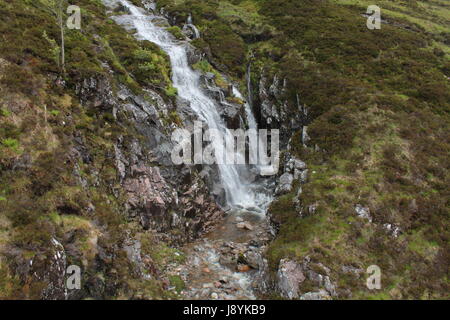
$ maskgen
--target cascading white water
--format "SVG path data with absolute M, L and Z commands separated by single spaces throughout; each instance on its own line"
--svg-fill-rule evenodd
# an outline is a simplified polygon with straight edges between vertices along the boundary
M 251 82 L 251 67 L 249 63 L 247 70 L 246 81 L 248 93 L 248 95 L 247 99 L 244 99 L 241 93 L 234 87 L 233 88 L 233 94 L 240 99 L 246 101 L 245 104 L 245 109 L 249 128 L 252 129 L 257 129 L 257 123 L 255 117 L 253 113 L 252 98 L 251 91 L 252 93 Z
M 200 74 L 191 69 L 188 63 L 186 46 L 178 41 L 165 29 L 154 24 L 152 20 L 156 18 L 161 18 L 150 14 L 142 9 L 135 6 L 125 0 L 119 0 L 122 5 L 129 9 L 130 14 L 117 19 L 129 19 L 127 22 L 132 24 L 137 32 L 137 36 L 144 40 L 148 40 L 158 45 L 167 53 L 170 58 L 172 69 L 174 87 L 178 89 L 178 95 L 189 102 L 191 107 L 201 120 L 205 121 L 207 125 L 210 129 L 217 129 L 226 136 L 230 137 L 231 133 L 226 127 L 217 110 L 216 102 L 202 91 L 200 84 Z M 239 174 L 238 165 L 234 165 L 218 164 L 220 177 L 225 191 L 228 205 L 235 208 L 259 208 L 263 213 L 268 202 L 268 197 L 256 191 L 255 186 L 248 182 Z M 256 122 L 251 112 L 251 107 L 247 104 L 246 109 L 250 125 L 256 129 Z M 241 97 L 243 96 L 235 89 L 236 96 Z

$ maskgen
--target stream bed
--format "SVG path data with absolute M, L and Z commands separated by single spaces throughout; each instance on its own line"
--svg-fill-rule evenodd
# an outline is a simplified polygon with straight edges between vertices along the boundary
M 185 283 L 186 287 L 180 294 L 187 299 L 217 299 L 226 300 L 230 299 L 251 300 L 257 298 L 258 285 L 257 281 L 266 263 L 263 257 L 263 252 L 271 238 L 269 226 L 265 218 L 252 212 L 245 211 L 231 211 L 220 225 L 214 230 L 198 241 L 187 245 L 184 250 L 187 258 L 185 263 L 170 271 L 174 274 L 178 274 Z

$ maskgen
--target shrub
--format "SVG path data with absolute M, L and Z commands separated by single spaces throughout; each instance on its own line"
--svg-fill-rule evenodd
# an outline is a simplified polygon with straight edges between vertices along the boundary
M 172 26 L 168 28 L 167 27 L 167 32 L 168 31 L 177 39 L 181 40 L 185 39 L 185 37 L 181 30 L 178 26 Z
M 7 139 L 3 139 L 1 142 L 5 147 L 13 149 L 14 151 L 18 151 L 17 150 L 19 146 L 19 142 L 15 139 L 9 138 L 5 138 Z

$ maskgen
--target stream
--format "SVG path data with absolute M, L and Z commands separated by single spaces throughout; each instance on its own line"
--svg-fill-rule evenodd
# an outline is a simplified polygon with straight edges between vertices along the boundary
M 213 231 L 194 243 L 188 244 L 184 249 L 187 258 L 184 265 L 175 267 L 170 272 L 181 277 L 187 286 L 181 293 L 184 298 L 191 299 L 256 299 L 257 295 L 254 290 L 263 261 L 262 254 L 270 238 L 270 229 L 265 216 L 266 211 L 271 199 L 270 193 L 265 191 L 263 185 L 246 180 L 249 167 L 245 165 L 231 165 L 219 164 L 218 169 L 221 183 L 224 189 L 226 197 L 227 216 L 221 224 Z M 166 52 L 170 58 L 172 69 L 174 87 L 177 88 L 179 97 L 189 102 L 192 109 L 209 128 L 218 129 L 224 136 L 231 135 L 218 111 L 217 102 L 206 94 L 201 87 L 199 73 L 191 69 L 188 63 L 186 42 L 177 40 L 157 22 L 164 18 L 136 6 L 125 0 L 118 0 L 130 14 L 114 17 L 117 23 L 133 27 L 136 31 L 136 38 L 144 40 L 148 40 L 156 44 Z M 250 105 L 246 102 L 245 111 L 249 127 L 256 129 L 256 123 Z M 240 92 L 234 87 L 233 92 L 236 97 L 245 100 Z

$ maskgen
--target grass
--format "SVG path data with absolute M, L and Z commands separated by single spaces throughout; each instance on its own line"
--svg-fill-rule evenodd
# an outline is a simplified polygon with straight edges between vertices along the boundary
M 448 19 L 450 15 L 450 9 L 446 3 L 437 1 L 430 2 L 422 1 L 408 1 L 402 2 L 384 1 L 380 1 L 376 4 L 381 8 L 382 19 L 383 17 L 392 18 L 399 18 L 409 24 L 418 26 L 424 30 L 433 34 L 438 40 L 439 45 L 448 55 L 449 46 L 442 37 L 449 34 L 450 26 Z M 365 0 L 335 0 L 333 1 L 340 4 L 356 6 L 362 10 L 373 4 L 373 2 Z
M 178 26 L 183 25 L 189 12 L 204 37 L 191 42 L 203 50 L 207 59 L 193 66 L 202 72 L 214 72 L 218 86 L 224 86 L 222 72 L 243 83 L 247 63 L 251 61 L 253 87 L 257 90 L 261 77 L 286 79 L 287 87 L 275 105 L 286 104 L 288 114 L 298 113 L 296 95 L 309 110 L 308 127 L 312 141 L 305 149 L 300 140 L 300 131 L 294 132 L 291 153 L 309 164 L 310 176 L 300 199 L 301 206 L 317 205 L 316 213 L 300 215 L 293 202 L 296 191 L 275 200 L 270 209 L 273 218 L 279 225 L 279 233 L 267 251 L 272 274 L 283 257 L 301 260 L 306 256 L 329 267 L 343 299 L 347 288 L 357 298 L 442 298 L 448 296 L 448 208 L 449 92 L 448 31 L 446 2 L 440 1 L 381 2 L 382 13 L 395 23 L 383 25 L 381 30 L 368 31 L 361 15 L 369 1 L 256 0 L 234 1 L 162 0 L 157 2 L 172 14 Z M 112 155 L 117 140 L 130 141 L 140 138 L 127 120 L 130 116 L 119 110 L 116 121 L 109 111 L 78 103 L 75 87 L 86 78 L 108 79 L 114 92 L 122 83 L 138 94 L 149 86 L 170 100 L 177 94 L 170 80 L 170 64 L 166 55 L 152 43 L 138 40 L 111 21 L 98 0 L 80 0 L 85 28 L 67 33 L 67 70 L 66 87 L 57 87 L 47 75 L 58 76 L 54 53 L 59 34 L 53 20 L 30 1 L 0 2 L 0 30 L 5 41 L 0 42 L 0 219 L 0 242 L 15 247 L 22 258 L 51 256 L 49 241 L 54 236 L 80 250 L 68 253 L 69 262 L 83 263 L 92 279 L 119 283 L 113 297 L 134 298 L 158 298 L 167 296 L 158 280 L 142 281 L 129 274 L 130 264 L 119 248 L 129 234 L 141 240 L 143 256 L 152 261 L 150 266 L 160 271 L 169 263 L 181 263 L 185 258 L 182 253 L 139 229 L 123 212 L 123 196 Z M 24 284 L 3 259 L 0 263 L 0 296 L 7 298 L 39 298 L 40 283 Z M 355 265 L 363 269 L 372 264 L 380 265 L 383 276 L 383 289 L 375 295 L 365 287 L 364 279 L 355 279 L 341 272 L 342 265 Z M 100 271 L 93 262 L 95 243 L 114 258 L 103 260 Z M 373 223 L 357 218 L 354 209 L 357 203 L 369 208 Z M 401 227 L 401 235 L 395 239 L 382 228 L 386 222 Z M 88 187 L 82 189 L 74 173 L 76 163 L 82 178 L 88 181 Z M 76 147 L 81 148 L 85 158 L 67 159 Z M 166 121 L 179 124 L 178 114 L 169 112 Z M 173 285 L 181 289 L 180 279 L 172 278 Z M 412 26 L 413 31 L 403 29 L 404 24 Z M 289 128 L 290 116 L 282 125 Z M 52 116 L 46 118 L 44 105 Z
M 19 142 L 15 139 L 9 138 L 5 138 L 7 139 L 3 139 L 1 142 L 2 145 L 8 148 L 10 148 L 16 151 L 18 151 L 17 150 L 19 146 Z
M 181 40 L 185 39 L 185 37 L 181 30 L 178 26 L 172 26 L 168 28 L 167 27 L 167 32 L 168 31 L 177 39 Z
M 207 60 L 200 60 L 200 61 L 193 65 L 192 66 L 193 69 L 201 71 L 204 74 L 209 73 L 213 73 L 215 77 L 214 80 L 217 86 L 221 87 L 223 89 L 228 89 L 228 84 L 227 82 L 219 71 L 214 68 Z

